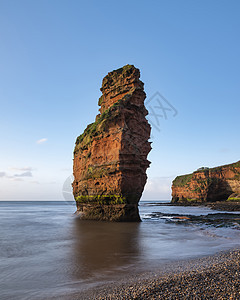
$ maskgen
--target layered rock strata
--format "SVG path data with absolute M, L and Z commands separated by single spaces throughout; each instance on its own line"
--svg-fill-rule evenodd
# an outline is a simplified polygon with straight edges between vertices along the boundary
M 240 160 L 238 162 L 231 164 L 213 168 L 201 168 L 191 174 L 179 176 L 175 178 L 172 184 L 172 202 L 205 202 L 228 201 L 240 201 Z
M 138 209 L 138 203 L 140 199 L 147 179 L 146 171 L 150 163 L 146 158 L 151 148 L 149 140 L 151 127 L 145 117 L 148 113 L 144 105 L 146 95 L 143 88 L 144 84 L 140 80 L 140 71 L 132 65 L 127 65 L 122 68 L 111 72 L 103 79 L 101 91 L 102 95 L 98 101 L 100 114 L 96 116 L 95 122 L 87 126 L 83 134 L 77 138 L 74 153 L 73 176 L 74 174 L 73 193 L 76 201 L 77 209 L 82 219 L 88 219 L 114 221 L 140 221 Z

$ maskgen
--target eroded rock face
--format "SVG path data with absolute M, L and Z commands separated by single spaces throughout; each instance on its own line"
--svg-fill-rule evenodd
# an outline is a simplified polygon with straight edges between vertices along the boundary
M 145 117 L 148 113 L 144 105 L 144 101 L 146 97 L 143 87 L 143 83 L 139 79 L 140 75 L 140 71 L 132 65 L 127 65 L 122 68 L 111 72 L 103 79 L 101 91 L 102 95 L 99 100 L 100 113 L 96 118 L 95 122 L 87 126 L 83 134 L 77 138 L 74 153 L 73 176 L 74 174 L 73 191 L 76 202 L 78 211 L 82 219 L 90 219 L 116 221 L 140 221 L 138 209 L 138 203 L 140 199 L 147 179 L 146 171 L 150 163 L 146 158 L 151 148 L 149 141 L 151 127 Z
M 240 201 L 240 161 L 235 163 L 214 168 L 202 168 L 190 174 L 176 177 L 172 185 L 172 202 L 186 202 L 190 203 L 195 201 L 204 202 L 227 201 Z

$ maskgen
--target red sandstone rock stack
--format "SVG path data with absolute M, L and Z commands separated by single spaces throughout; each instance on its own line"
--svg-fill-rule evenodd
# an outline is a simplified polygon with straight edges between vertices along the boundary
M 138 209 L 138 203 L 140 199 L 147 179 L 146 171 L 150 163 L 146 158 L 151 148 L 149 141 L 151 127 L 146 119 L 147 111 L 144 105 L 144 101 L 146 97 L 143 87 L 143 83 L 139 80 L 140 74 L 140 70 L 131 65 L 127 65 L 122 68 L 111 72 L 103 79 L 101 91 L 102 95 L 99 100 L 100 114 L 96 116 L 96 121 L 88 126 L 82 135 L 77 138 L 74 154 L 73 176 L 74 174 L 73 191 L 76 202 L 78 211 L 82 219 L 108 220 L 111 221 L 140 221 Z

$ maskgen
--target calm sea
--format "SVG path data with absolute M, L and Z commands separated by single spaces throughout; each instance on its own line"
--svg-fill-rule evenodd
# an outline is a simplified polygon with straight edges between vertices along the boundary
M 74 213 L 76 209 L 74 203 L 60 202 L 0 202 L 0 299 L 46 299 L 55 296 L 61 296 L 115 280 L 140 272 L 149 271 L 155 268 L 160 268 L 164 263 L 176 260 L 187 259 L 215 253 L 221 250 L 225 250 L 240 245 L 239 215 L 231 219 L 226 226 L 220 222 L 216 223 L 207 221 L 190 221 L 186 219 L 179 219 L 179 216 L 196 216 L 212 214 L 217 212 L 207 208 L 199 207 L 182 207 L 160 206 L 158 202 L 140 202 L 140 212 L 143 223 L 113 223 L 86 221 L 79 220 Z

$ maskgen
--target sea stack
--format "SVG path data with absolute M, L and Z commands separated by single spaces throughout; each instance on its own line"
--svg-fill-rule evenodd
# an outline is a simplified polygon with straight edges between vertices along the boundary
M 197 202 L 212 202 L 221 201 L 236 202 L 240 202 L 240 160 L 238 162 L 213 168 L 209 168 L 203 167 L 190 174 L 179 176 L 174 179 L 172 186 L 172 202 L 176 203 L 191 204 Z
M 140 79 L 140 71 L 132 65 L 127 65 L 119 69 L 113 71 L 103 78 L 101 90 L 102 94 L 98 102 L 100 114 L 97 115 L 95 122 L 87 126 L 84 132 L 77 138 L 74 153 L 73 176 L 74 174 L 73 193 L 76 201 L 77 211 L 82 219 L 112 221 L 140 221 L 138 207 L 138 203 L 140 199 L 147 179 L 146 170 L 151 163 L 146 158 L 151 149 L 151 144 L 149 141 L 151 128 L 146 118 L 148 112 L 143 104 L 146 97 L 144 90 L 144 85 Z

